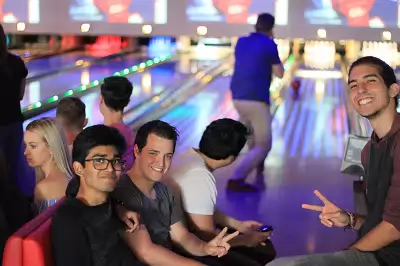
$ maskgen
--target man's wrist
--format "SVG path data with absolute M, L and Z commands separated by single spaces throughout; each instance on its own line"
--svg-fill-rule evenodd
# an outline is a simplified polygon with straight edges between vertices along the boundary
M 231 223 L 231 225 L 232 229 L 237 230 L 239 229 L 242 223 L 243 222 L 235 219 L 233 219 Z
M 348 222 L 346 226 L 345 225 L 345 229 L 349 229 L 356 230 L 356 228 L 358 217 L 356 214 L 345 211 L 344 212 L 348 217 Z

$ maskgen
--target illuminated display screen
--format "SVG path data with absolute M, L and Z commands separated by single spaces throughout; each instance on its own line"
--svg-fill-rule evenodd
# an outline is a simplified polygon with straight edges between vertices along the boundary
M 35 24 L 40 22 L 40 0 L 0 0 L 0 14 L 2 23 L 9 23 L 26 22 L 30 23 Z
M 89 22 L 102 22 L 117 23 L 140 24 L 146 23 L 161 24 L 167 24 L 167 0 L 73 0 L 69 9 L 69 16 L 72 21 Z
M 219 22 L 231 24 L 255 24 L 259 13 L 269 13 L 275 15 L 277 25 L 287 25 L 288 7 L 288 0 L 187 0 L 188 2 L 186 13 L 189 21 L 210 22 Z
M 399 12 L 399 0 L 320 0 L 307 0 L 305 8 L 304 17 L 307 23 L 313 25 L 340 25 L 354 27 L 379 28 L 393 28 L 400 27 Z

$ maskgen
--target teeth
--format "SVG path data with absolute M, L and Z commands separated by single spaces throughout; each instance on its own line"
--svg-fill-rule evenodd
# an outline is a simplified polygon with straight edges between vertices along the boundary
M 153 167 L 151 167 L 153 170 L 158 172 L 162 172 L 163 168 Z
M 364 105 L 370 103 L 372 101 L 371 98 L 367 98 L 359 100 L 359 104 L 361 105 Z

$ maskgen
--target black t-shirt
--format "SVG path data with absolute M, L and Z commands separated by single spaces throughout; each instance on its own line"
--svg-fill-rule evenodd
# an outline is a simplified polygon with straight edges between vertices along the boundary
M 124 224 L 115 216 L 110 200 L 98 206 L 87 206 L 80 199 L 72 198 L 66 201 L 57 211 L 52 219 L 51 236 L 53 258 L 55 266 L 130 266 L 143 265 L 134 256 L 129 248 L 120 237 L 118 231 L 124 227 Z
M 23 121 L 23 116 L 21 112 L 20 97 L 21 82 L 28 75 L 28 71 L 23 61 L 19 56 L 9 53 L 7 59 L 7 69 L 3 69 L 0 67 L 1 94 L 5 100 L 0 105 L 0 125 L 6 125 L 14 123 Z
M 156 182 L 154 186 L 157 195 L 157 199 L 151 199 L 141 192 L 141 191 L 132 181 L 128 175 L 125 174 L 121 176 L 116 188 L 112 193 L 112 197 L 115 199 L 123 202 L 125 207 L 139 213 L 141 218 L 141 223 L 145 225 L 153 243 L 169 248 L 172 248 L 172 242 L 170 236 L 170 226 L 182 220 L 182 214 L 180 210 L 180 206 L 175 200 L 172 191 L 162 183 Z

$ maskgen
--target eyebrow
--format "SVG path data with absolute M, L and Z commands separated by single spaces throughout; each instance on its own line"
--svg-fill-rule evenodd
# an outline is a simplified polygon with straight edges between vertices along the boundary
M 153 152 L 160 153 L 160 151 L 152 149 L 149 149 L 149 152 Z M 175 153 L 167 153 L 167 155 L 172 155 Z
M 375 77 L 378 78 L 378 75 L 374 74 L 368 74 L 366 75 L 365 75 L 362 77 L 363 79 L 371 77 Z M 349 84 L 353 82 L 356 82 L 356 79 L 352 79 L 354 80 L 351 80 L 347 83 Z
M 97 153 L 99 154 L 94 154 L 94 155 L 90 157 L 92 158 L 106 158 L 109 156 L 106 154 L 101 154 Z M 114 154 L 112 159 L 116 159 L 121 157 L 120 155 L 116 154 Z

